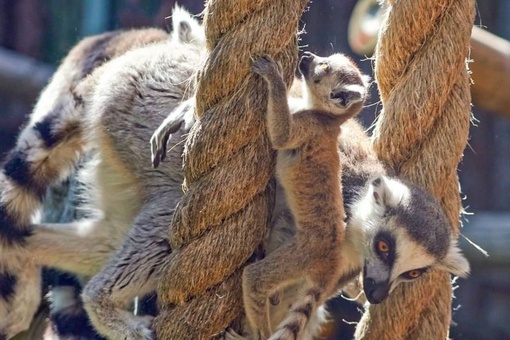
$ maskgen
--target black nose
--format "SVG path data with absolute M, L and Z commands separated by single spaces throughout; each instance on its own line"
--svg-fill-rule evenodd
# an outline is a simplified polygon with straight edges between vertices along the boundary
M 304 53 L 299 63 L 299 71 L 304 75 L 306 75 L 309 71 L 310 66 L 315 56 L 315 55 L 309 52 L 304 52 Z
M 370 278 L 365 278 L 363 282 L 364 287 L 364 291 L 367 299 L 371 304 L 376 304 L 380 303 L 388 296 L 389 292 L 389 285 L 386 281 L 384 282 L 377 282 Z
M 356 91 L 341 91 L 337 92 L 332 92 L 330 95 L 330 99 L 335 99 L 339 102 L 340 106 L 347 107 L 351 104 L 359 102 L 362 100 L 362 96 L 360 92 Z

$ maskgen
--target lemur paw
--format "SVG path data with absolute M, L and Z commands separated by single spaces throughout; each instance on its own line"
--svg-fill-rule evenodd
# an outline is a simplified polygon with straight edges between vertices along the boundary
M 156 340 L 155 334 L 151 327 L 154 317 L 152 316 L 132 316 L 128 324 L 128 328 L 126 332 L 125 339 L 128 340 Z
M 157 129 L 153 134 L 150 140 L 151 148 L 151 160 L 154 168 L 158 167 L 161 161 L 165 159 L 167 151 L 167 144 L 171 137 L 171 134 L 175 132 L 179 129 L 183 122 L 181 119 L 177 120 L 169 118 L 175 118 L 173 117 L 168 117 Z
M 194 109 L 194 98 L 190 98 L 183 102 L 169 114 L 167 118 L 162 123 L 153 134 L 150 140 L 151 148 L 151 158 L 154 169 L 165 159 L 167 152 L 167 146 L 172 134 L 177 132 L 181 129 L 185 132 L 189 131 L 195 122 Z
M 279 65 L 268 55 L 263 55 L 263 56 L 253 61 L 252 67 L 251 68 L 252 72 L 253 72 L 263 77 L 273 74 L 281 74 L 281 69 Z
M 226 330 L 223 337 L 223 340 L 249 340 L 252 338 L 247 335 L 241 335 L 234 331 L 234 330 L 230 328 Z

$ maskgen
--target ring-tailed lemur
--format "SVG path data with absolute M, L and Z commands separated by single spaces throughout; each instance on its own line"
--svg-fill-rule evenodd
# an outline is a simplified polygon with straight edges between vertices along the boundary
M 338 142 L 342 167 L 341 173 L 343 200 L 347 216 L 344 242 L 341 246 L 341 258 L 336 291 L 361 274 L 363 278 L 363 289 L 368 301 L 375 304 L 383 301 L 398 284 L 415 280 L 430 269 L 443 270 L 464 278 L 469 273 L 469 264 L 461 253 L 453 236 L 447 218 L 437 200 L 423 189 L 398 178 L 380 162 L 370 145 L 369 138 L 355 119 L 350 119 L 341 126 L 342 131 Z M 277 197 L 266 245 L 268 253 L 287 247 L 294 242 L 296 230 L 294 218 L 286 202 L 282 186 L 278 185 L 276 193 Z M 308 290 L 310 284 L 303 274 L 296 284 L 283 289 L 285 293 L 275 292 L 270 298 L 277 301 L 283 297 L 277 306 L 271 306 L 271 325 L 276 326 L 282 322 L 288 311 L 288 306 L 299 300 Z M 306 306 L 294 307 L 294 312 L 284 324 L 291 335 L 290 339 L 303 323 L 307 323 L 306 334 L 302 334 L 302 339 L 313 338 L 319 327 L 323 317 Z M 155 133 L 151 140 L 154 165 L 158 163 L 171 128 L 177 126 L 184 113 L 180 110 L 180 114 L 170 115 Z M 327 67 L 323 64 L 328 59 L 313 57 L 314 61 L 307 69 L 311 78 L 319 81 Z M 295 105 L 303 98 L 288 98 L 289 105 Z M 225 336 L 229 339 L 243 338 L 230 331 Z M 286 279 L 294 277 L 285 270 L 281 274 Z M 314 247 L 323 247 L 324 243 L 317 241 Z M 320 186 L 323 182 L 319 179 L 315 185 Z M 300 202 L 305 205 L 311 202 Z
M 280 247 L 263 259 L 246 267 L 243 273 L 243 297 L 247 318 L 250 323 L 252 337 L 256 339 L 287 339 L 300 337 L 307 325 L 309 316 L 315 313 L 318 307 L 337 291 L 337 284 L 340 277 L 342 264 L 342 246 L 344 238 L 345 216 L 340 182 L 341 162 L 337 145 L 342 123 L 361 112 L 367 92 L 367 82 L 356 66 L 343 54 L 335 54 L 327 58 L 321 58 L 307 52 L 300 60 L 299 69 L 303 77 L 303 100 L 300 106 L 289 109 L 286 86 L 278 66 L 268 55 L 255 61 L 251 69 L 266 81 L 268 89 L 267 127 L 271 145 L 277 150 L 276 175 L 283 189 L 294 220 L 295 234 L 293 239 Z M 272 336 L 269 312 L 269 297 L 282 288 L 304 278 L 307 282 L 306 293 L 296 299 L 289 311 L 287 317 Z
M 174 208 L 182 194 L 181 147 L 177 147 L 172 160 L 159 169 L 152 169 L 148 143 L 153 132 L 171 111 L 194 93 L 193 85 L 194 73 L 199 67 L 205 52 L 205 37 L 201 25 L 184 10 L 175 8 L 172 17 L 174 32 L 170 35 L 160 30 L 148 29 L 109 33 L 85 39 L 70 52 L 39 99 L 27 125 L 20 134 L 16 146 L 5 161 L 0 173 L 0 335 L 9 338 L 27 328 L 40 302 L 40 266 L 50 266 L 93 277 L 86 286 L 82 296 L 91 321 L 100 333 L 111 338 L 137 339 L 153 337 L 149 317 L 135 317 L 125 309 L 134 298 L 155 290 L 160 269 L 170 251 L 166 237 Z M 90 218 L 64 224 L 32 224 L 48 188 L 69 176 L 76 164 L 86 154 L 89 159 L 77 175 L 84 186 L 83 196 L 90 204 Z M 182 136 L 176 134 L 173 140 L 181 145 Z

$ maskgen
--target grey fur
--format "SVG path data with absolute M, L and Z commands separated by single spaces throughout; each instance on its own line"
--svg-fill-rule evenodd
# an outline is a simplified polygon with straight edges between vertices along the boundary
M 20 138 L 29 141 L 26 154 L 35 155 L 24 159 L 28 169 L 44 155 L 53 153 L 55 158 L 50 172 L 39 184 L 45 189 L 67 176 L 79 159 L 88 158 L 77 176 L 85 189 L 83 197 L 87 202 L 86 218 L 68 223 L 35 225 L 23 248 L 8 250 L 18 258 L 18 262 L 10 261 L 10 276 L 16 274 L 14 298 L 0 302 L 0 326 L 0 332 L 9 338 L 27 326 L 41 298 L 36 290 L 39 266 L 44 265 L 59 268 L 92 277 L 82 295 L 87 312 L 97 331 L 111 339 L 150 339 L 154 337 L 150 329 L 151 317 L 136 317 L 126 309 L 134 298 L 155 290 L 160 271 L 170 251 L 167 237 L 173 209 L 182 195 L 181 157 L 184 131 L 175 131 L 170 142 L 175 145 L 174 152 L 160 169 L 152 169 L 149 145 L 150 137 L 167 115 L 194 92 L 193 78 L 205 53 L 204 35 L 200 25 L 185 11 L 177 7 L 174 11 L 173 18 L 177 32 L 162 39 L 163 34 L 150 29 L 116 34 L 110 39 L 94 37 L 78 45 L 62 65 L 40 99 L 29 126 L 23 131 Z M 105 53 L 105 63 L 88 62 L 95 52 Z M 22 266 L 23 258 L 31 259 L 31 266 Z M 60 160 L 59 154 L 74 156 Z M 26 214 L 30 216 L 36 211 L 27 209 Z M 91 49 L 83 48 L 87 44 L 92 45 Z M 72 130 L 65 128 L 72 122 Z M 180 35 L 179 28 L 187 30 Z

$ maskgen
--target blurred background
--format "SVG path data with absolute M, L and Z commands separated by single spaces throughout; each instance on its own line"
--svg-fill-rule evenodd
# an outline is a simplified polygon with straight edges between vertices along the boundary
M 459 169 L 464 206 L 469 214 L 463 217 L 464 228 L 461 232 L 489 252 L 490 257 L 486 257 L 461 238 L 461 244 L 473 267 L 469 280 L 459 280 L 455 292 L 453 319 L 455 323 L 450 332 L 453 339 L 510 339 L 510 175 L 510 42 L 510 0 L 478 0 L 478 11 L 475 26 L 482 27 L 473 34 L 471 58 L 475 61 L 470 65 L 473 72 L 473 121 L 470 141 Z M 171 29 L 168 18 L 175 0 L 0 0 L 0 153 L 2 157 L 13 146 L 17 133 L 30 112 L 38 94 L 62 58 L 73 45 L 83 37 L 114 29 L 155 26 Z M 322 0 L 311 3 L 309 11 L 303 17 L 302 24 L 307 33 L 302 37 L 301 48 L 323 55 L 342 51 L 357 60 L 366 73 L 371 74 L 370 36 L 377 24 L 376 9 L 371 1 L 343 0 Z M 358 321 L 361 308 L 339 300 L 331 307 L 338 322 L 331 330 L 331 338 L 348 339 L 352 337 L 353 326 L 348 323 Z M 373 88 L 370 100 L 362 115 L 363 122 L 368 127 L 380 109 L 377 91 Z M 179 0 L 192 13 L 200 13 L 203 9 L 203 0 Z M 356 5 L 361 14 L 352 22 L 349 32 L 349 23 Z

